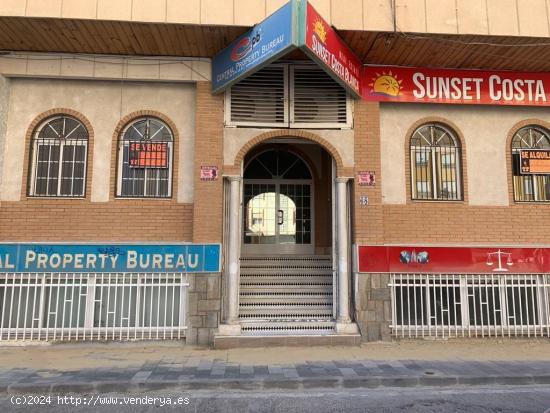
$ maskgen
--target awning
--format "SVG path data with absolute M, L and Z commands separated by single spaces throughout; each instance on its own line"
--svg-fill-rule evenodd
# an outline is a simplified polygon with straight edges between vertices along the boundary
M 297 49 L 301 49 L 324 70 L 352 95 L 359 98 L 361 94 L 361 80 L 362 62 L 338 35 L 335 31 L 307 1 L 301 0 L 292 0 L 241 36 L 214 57 L 212 64 L 212 93 L 216 94 L 222 92 L 232 85 L 257 71 L 291 51 Z

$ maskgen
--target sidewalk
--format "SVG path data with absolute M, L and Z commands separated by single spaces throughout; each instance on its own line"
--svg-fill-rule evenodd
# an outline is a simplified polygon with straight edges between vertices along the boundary
M 91 343 L 0 347 L 0 393 L 89 393 L 130 392 L 169 389 L 193 390 L 236 389 L 276 389 L 438 386 L 503 384 L 508 385 L 550 384 L 550 340 L 536 340 L 456 340 L 447 342 L 415 341 L 365 344 L 360 347 L 275 348 L 216 350 L 186 346 L 176 342 L 120 343 L 103 344 Z

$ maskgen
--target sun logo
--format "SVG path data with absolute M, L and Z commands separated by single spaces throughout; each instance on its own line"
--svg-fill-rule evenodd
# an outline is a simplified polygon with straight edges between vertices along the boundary
M 313 24 L 313 29 L 314 33 L 318 36 L 320 40 L 324 43 L 326 42 L 327 34 L 324 24 L 320 19 L 317 19 Z
M 396 76 L 390 71 L 387 73 L 381 73 L 383 74 L 376 73 L 376 77 L 372 78 L 372 83 L 368 84 L 372 87 L 371 93 L 377 93 L 389 96 L 395 97 L 399 96 L 401 89 L 401 85 L 404 80 L 398 80 Z

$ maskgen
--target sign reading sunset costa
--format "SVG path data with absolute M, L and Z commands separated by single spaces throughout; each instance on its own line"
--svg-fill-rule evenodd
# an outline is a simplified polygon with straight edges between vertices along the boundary
M 384 66 L 365 66 L 362 76 L 363 80 L 362 97 L 367 101 L 466 104 L 545 106 L 550 105 L 550 74 L 542 73 L 439 69 L 415 68 Z
M 308 1 L 306 13 L 305 50 L 313 58 L 318 62 L 340 83 L 358 97 L 361 95 L 361 77 L 362 63 L 329 25 L 313 7 Z

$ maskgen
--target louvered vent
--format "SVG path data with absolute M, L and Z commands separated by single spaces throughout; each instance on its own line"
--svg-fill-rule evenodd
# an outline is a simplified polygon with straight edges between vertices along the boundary
M 347 106 L 346 91 L 327 74 L 321 69 L 314 67 L 293 67 L 293 74 L 294 88 L 293 99 L 294 107 L 293 122 L 297 124 L 347 124 Z
M 346 90 L 321 69 L 313 65 L 276 63 L 266 67 L 232 86 L 226 105 L 227 110 L 226 119 L 227 125 L 238 126 L 246 126 L 332 128 L 351 127 L 351 116 L 348 112 L 348 102 Z
M 242 124 L 256 124 L 260 125 L 285 124 L 285 66 L 279 66 L 273 65 L 267 67 L 248 77 L 231 87 L 231 122 Z

